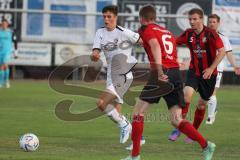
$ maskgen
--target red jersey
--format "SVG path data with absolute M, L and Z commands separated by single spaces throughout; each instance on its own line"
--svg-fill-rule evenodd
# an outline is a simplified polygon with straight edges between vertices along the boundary
M 143 45 L 146 51 L 150 62 L 151 68 L 152 70 L 156 69 L 156 65 L 153 54 L 152 53 L 150 45 L 148 43 L 149 40 L 154 39 L 154 38 L 158 40 L 160 46 L 162 57 L 162 64 L 164 68 L 178 68 L 179 66 L 178 62 L 177 61 L 177 52 L 176 47 L 175 38 L 171 32 L 160 26 L 156 24 L 150 24 L 146 26 L 142 26 L 139 30 L 140 37 L 141 37 L 143 41 Z
M 193 29 L 187 29 L 181 36 L 177 38 L 176 42 L 178 45 L 185 44 L 190 49 L 191 59 L 190 65 L 190 69 L 194 69 L 196 76 L 201 76 L 203 71 L 207 68 L 211 66 L 211 65 L 215 59 L 216 58 L 217 50 L 224 47 L 223 43 L 221 39 L 217 33 L 213 30 L 209 28 L 204 26 L 203 30 L 200 34 L 196 34 Z M 213 75 L 217 75 L 217 69 L 215 69 L 213 73 Z

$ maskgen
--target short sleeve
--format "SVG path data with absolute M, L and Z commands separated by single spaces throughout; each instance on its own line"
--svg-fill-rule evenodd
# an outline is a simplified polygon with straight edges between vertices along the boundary
M 101 36 L 100 31 L 99 29 L 96 33 L 96 35 L 95 35 L 92 49 L 100 49 L 101 51 Z
M 221 37 L 223 42 L 225 51 L 227 52 L 231 52 L 232 51 L 232 47 L 228 38 L 224 36 Z

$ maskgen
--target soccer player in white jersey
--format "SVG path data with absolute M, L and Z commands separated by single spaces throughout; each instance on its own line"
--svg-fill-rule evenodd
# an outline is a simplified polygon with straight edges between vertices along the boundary
M 103 8 L 102 12 L 104 20 L 105 27 L 97 30 L 94 40 L 93 48 L 91 58 L 94 61 L 98 61 L 100 58 L 100 52 L 103 51 L 107 62 L 107 80 L 106 89 L 100 96 L 97 102 L 97 105 L 99 109 L 107 114 L 110 119 L 119 125 L 120 131 L 120 143 L 125 143 L 128 139 L 132 128 L 131 123 L 127 120 L 125 116 L 120 113 L 121 105 L 123 102 L 123 96 L 126 92 L 132 83 L 133 77 L 131 70 L 136 64 L 137 60 L 131 55 L 132 49 L 133 44 L 137 43 L 140 38 L 139 34 L 131 31 L 127 29 L 117 26 L 117 18 L 118 10 L 117 6 L 111 5 Z
M 238 66 L 237 65 L 234 57 L 232 52 L 232 48 L 228 38 L 218 31 L 220 25 L 220 17 L 216 14 L 212 14 L 208 16 L 208 27 L 216 31 L 217 31 L 217 32 L 221 38 L 224 44 L 224 46 L 226 53 L 227 58 L 230 63 L 234 68 L 235 73 L 236 75 L 240 75 L 240 67 Z M 213 124 L 215 120 L 215 118 L 217 111 L 217 101 L 216 94 L 217 90 L 220 86 L 222 75 L 224 68 L 224 61 L 223 61 L 218 65 L 217 69 L 218 73 L 216 82 L 215 89 L 212 96 L 211 96 L 209 101 L 208 102 L 208 117 L 206 123 L 207 124 Z

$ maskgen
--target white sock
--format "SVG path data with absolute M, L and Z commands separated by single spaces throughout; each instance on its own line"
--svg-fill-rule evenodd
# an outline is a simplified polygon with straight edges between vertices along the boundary
M 127 125 L 127 121 L 125 120 L 126 118 L 119 113 L 113 106 L 108 106 L 105 110 L 105 112 L 110 119 L 114 122 L 119 124 L 120 127 L 122 127 L 126 125 Z
M 211 96 L 209 101 L 208 102 L 208 117 L 214 117 L 217 106 L 217 99 L 215 95 L 213 96 Z

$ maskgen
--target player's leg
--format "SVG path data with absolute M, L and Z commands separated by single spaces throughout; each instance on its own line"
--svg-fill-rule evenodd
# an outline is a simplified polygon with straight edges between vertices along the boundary
M 207 101 L 201 98 L 199 98 L 197 107 L 195 111 L 194 121 L 193 122 L 193 126 L 196 128 L 194 129 L 198 129 L 200 126 L 204 118 L 206 110 Z
M 149 103 L 140 99 L 139 99 L 136 104 L 134 108 L 133 115 L 132 130 L 132 134 L 133 148 L 131 154 L 131 155 L 124 159 L 121 160 L 140 160 L 140 151 L 141 147 L 140 143 L 143 132 L 144 126 L 144 115 L 147 111 L 149 107 Z
M 187 80 L 185 86 L 183 90 L 184 94 L 184 98 L 185 102 L 184 106 L 180 106 L 182 107 L 182 117 L 185 119 L 189 110 L 191 99 L 192 101 L 192 97 L 195 91 L 198 87 L 198 81 L 195 75 L 195 72 L 191 70 L 189 70 L 187 74 Z M 181 133 L 177 128 L 175 129 L 174 129 L 168 137 L 169 140 L 172 141 L 176 141 L 181 134 Z
M 0 64 L 0 88 L 3 87 L 4 83 L 4 68 L 2 64 Z
M 206 124 L 213 124 L 215 121 L 215 117 L 217 113 L 217 99 L 216 95 L 217 91 L 217 89 L 216 87 L 213 94 L 210 98 L 210 101 L 209 99 L 207 106 L 208 104 L 208 117 L 206 121 Z
M 123 122 L 125 123 L 117 123 L 119 124 L 120 132 L 120 143 L 125 143 L 128 139 L 131 133 L 132 129 L 132 127 L 130 122 L 121 112 L 122 105 L 119 103 L 115 102 L 113 103 L 115 108 L 121 117 L 124 121 Z
M 140 95 L 139 99 L 136 104 L 133 111 L 132 133 L 133 148 L 130 156 L 122 160 L 139 160 L 140 158 L 140 150 L 141 146 L 140 143 L 142 136 L 144 125 L 144 116 L 148 109 L 150 105 L 151 104 L 160 102 L 159 101 L 161 96 L 149 97 L 149 92 L 152 91 L 153 91 L 153 95 L 156 95 L 154 88 L 157 88 L 162 86 L 157 86 L 158 82 L 157 72 L 151 72 L 147 83 L 144 87 Z
M 180 107 L 178 106 L 173 106 L 169 108 L 170 114 L 170 119 L 173 126 L 177 128 L 183 133 L 187 136 L 194 140 L 195 141 L 197 141 L 203 150 L 203 154 L 204 160 L 211 160 L 216 146 L 215 145 L 215 144 L 211 142 L 206 140 L 201 134 L 201 133 L 196 130 L 191 123 L 190 123 L 186 120 L 182 119 L 182 117 L 181 112 L 182 112 Z
M 194 128 L 197 129 L 199 128 L 204 118 L 206 110 L 206 107 L 207 101 L 206 101 L 201 98 L 199 98 L 197 106 L 195 112 L 193 124 Z M 193 140 L 189 137 L 188 136 L 185 140 L 187 144 L 188 143 L 189 144 L 193 142 Z
M 190 105 L 192 98 L 193 95 L 198 88 L 199 82 L 198 78 L 196 77 L 195 72 L 194 70 L 189 70 L 187 74 L 187 78 L 185 86 L 183 91 L 184 93 L 184 97 L 185 105 L 186 106 L 182 107 L 182 117 L 185 119 L 189 110 Z
M 187 136 L 190 137 L 199 143 L 202 149 L 205 150 L 204 160 L 210 160 L 213 154 L 213 153 L 215 146 L 215 145 L 210 142 L 209 143 L 211 145 L 208 145 L 208 143 L 205 138 L 194 128 L 192 124 L 182 118 L 182 108 L 179 106 L 184 106 L 184 94 L 181 86 L 181 78 L 179 72 L 180 71 L 172 70 L 171 74 L 169 76 L 170 81 L 172 81 L 172 82 L 176 88 L 169 94 L 163 97 L 165 100 L 167 104 L 169 110 L 171 123 L 176 129 L 177 127 L 179 131 L 183 133 Z M 174 79 L 174 81 L 171 80 Z
M 182 113 L 182 117 L 185 119 L 187 117 L 187 113 L 188 113 L 191 101 L 194 93 L 195 93 L 195 89 L 191 86 L 185 86 L 183 92 L 184 92 L 184 96 L 185 106 L 183 108 Z
M 9 79 L 10 73 L 9 66 L 6 64 L 4 64 L 4 75 L 3 79 L 4 83 L 3 81 L 5 87 L 8 88 L 10 88 L 10 84 Z
M 220 86 L 221 79 L 222 77 L 222 73 L 220 72 L 219 71 L 217 77 L 216 82 L 215 89 L 212 96 L 211 96 L 209 101 L 208 102 L 208 117 L 206 123 L 207 124 L 213 124 L 215 120 L 215 118 L 217 111 L 217 99 L 216 94 L 217 90 Z
M 213 76 L 209 79 L 201 79 L 199 83 L 199 86 L 198 91 L 200 95 L 200 99 L 199 97 L 197 108 L 196 108 L 194 120 L 193 124 L 196 129 L 198 129 L 204 118 L 204 117 L 206 110 L 207 103 L 212 95 L 215 89 L 216 80 L 216 76 Z
M 117 96 L 113 94 L 110 90 L 105 90 L 100 96 L 97 102 L 97 106 L 101 111 L 105 112 L 110 119 L 114 122 L 118 124 L 120 128 L 120 143 L 125 143 L 127 140 L 131 131 L 131 125 L 117 110 L 114 106 L 113 104 L 115 103 L 114 101 L 117 97 Z
M 198 93 L 199 91 L 200 97 L 198 101 L 198 104 L 196 108 L 194 117 L 193 126 L 197 129 L 199 128 L 204 118 L 206 110 L 207 103 L 209 100 L 209 99 L 213 93 L 215 88 L 216 81 L 216 77 L 214 76 L 213 76 L 209 79 L 200 79 L 199 84 Z M 189 136 L 186 140 L 187 143 L 191 143 L 192 141 L 190 137 Z

